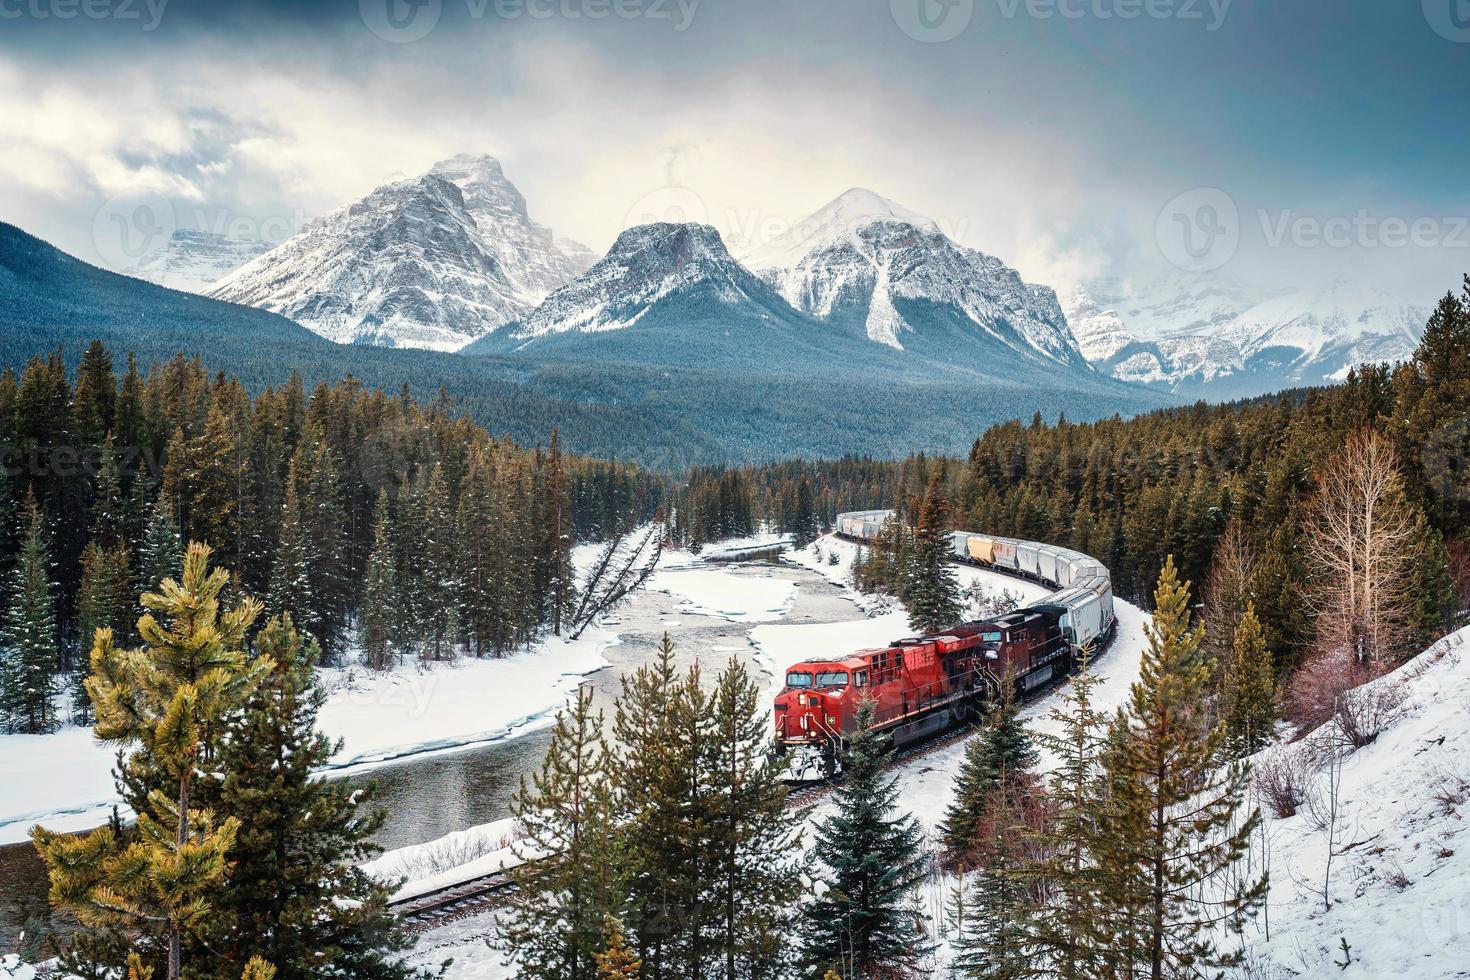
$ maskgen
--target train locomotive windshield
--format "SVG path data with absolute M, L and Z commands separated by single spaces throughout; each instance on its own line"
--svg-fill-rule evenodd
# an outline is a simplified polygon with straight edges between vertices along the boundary
M 999 644 L 1003 638 L 1003 634 L 998 631 L 986 631 L 981 634 L 982 642 L 988 644 Z
M 848 684 L 849 676 L 846 672 L 821 672 L 816 675 L 816 686 L 820 688 L 839 687 L 844 687 Z
M 793 671 L 788 673 L 786 680 L 786 686 L 794 688 L 802 688 L 811 687 L 813 679 L 811 673 Z

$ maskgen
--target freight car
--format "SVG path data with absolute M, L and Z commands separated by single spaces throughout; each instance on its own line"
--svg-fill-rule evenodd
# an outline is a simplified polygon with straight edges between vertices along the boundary
M 939 634 L 901 639 L 883 648 L 858 651 L 836 659 L 812 659 L 792 665 L 774 705 L 777 747 L 790 754 L 788 767 L 797 779 L 832 775 L 845 738 L 855 729 L 859 705 L 872 701 L 877 726 L 900 744 L 916 741 L 973 717 L 1008 684 L 1024 694 L 1069 671 L 1078 656 L 1102 647 L 1116 628 L 1110 578 L 1104 565 L 1079 552 L 1038 543 L 956 531 L 950 538 L 955 560 L 1038 581 L 1057 590 L 1039 602 L 1006 615 L 959 625 Z M 872 542 L 892 515 L 891 510 L 839 514 L 835 533 L 851 541 Z

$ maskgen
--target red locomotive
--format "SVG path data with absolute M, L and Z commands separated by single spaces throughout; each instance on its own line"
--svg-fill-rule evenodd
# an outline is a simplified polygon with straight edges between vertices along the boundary
M 954 627 L 942 634 L 897 640 L 885 648 L 858 651 L 837 660 L 807 660 L 792 666 L 775 701 L 775 723 L 778 746 L 796 753 L 789 766 L 796 779 L 833 775 L 845 736 L 854 731 L 860 703 L 868 699 L 874 703 L 877 729 L 890 733 L 896 745 L 920 739 L 971 717 L 996 698 L 1003 683 L 1012 683 L 1019 693 L 1030 690 L 1071 669 L 1072 647 L 1061 626 L 1062 609 L 1042 607 Z

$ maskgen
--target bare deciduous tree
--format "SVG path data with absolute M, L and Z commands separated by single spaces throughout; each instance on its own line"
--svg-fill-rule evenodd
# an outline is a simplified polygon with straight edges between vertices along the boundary
M 1347 657 L 1377 674 L 1401 652 L 1412 610 L 1412 574 L 1416 558 L 1413 516 L 1405 500 L 1397 456 L 1389 442 L 1373 431 L 1355 432 L 1321 471 L 1310 511 L 1306 537 L 1309 554 L 1321 579 L 1314 593 L 1319 652 L 1329 656 Z

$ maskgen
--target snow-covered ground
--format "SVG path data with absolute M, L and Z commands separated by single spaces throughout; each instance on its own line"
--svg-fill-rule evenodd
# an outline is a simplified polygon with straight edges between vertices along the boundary
M 656 571 L 647 584 L 648 588 L 670 594 L 682 600 L 679 611 L 699 615 L 715 616 L 739 623 L 763 622 L 778 619 L 786 614 L 796 602 L 797 582 L 777 576 L 757 577 L 725 575 L 709 569 L 674 569 Z

